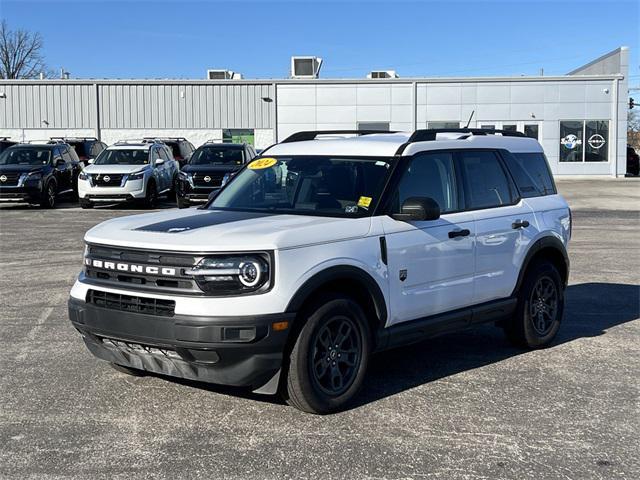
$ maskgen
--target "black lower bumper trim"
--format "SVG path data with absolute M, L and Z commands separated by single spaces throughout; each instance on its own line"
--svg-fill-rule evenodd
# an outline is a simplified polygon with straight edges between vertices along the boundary
M 82 335 L 89 350 L 97 357 L 110 362 L 155 373 L 193 380 L 226 385 L 259 388 L 275 375 L 282 365 L 283 352 L 289 330 L 273 331 L 271 327 L 273 322 L 286 320 L 292 322 L 296 314 L 289 313 L 244 317 L 202 317 L 179 315 L 164 317 L 106 309 L 71 298 L 68 303 L 70 321 Z

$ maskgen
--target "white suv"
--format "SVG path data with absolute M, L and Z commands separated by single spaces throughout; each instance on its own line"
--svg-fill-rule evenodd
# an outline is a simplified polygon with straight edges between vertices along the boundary
M 511 132 L 460 129 L 371 134 L 336 139 L 336 132 L 302 132 L 268 149 L 242 169 L 203 209 L 177 210 L 112 219 L 92 228 L 86 235 L 84 268 L 71 292 L 68 315 L 92 353 L 128 373 L 147 371 L 202 381 L 247 387 L 261 393 L 281 393 L 289 403 L 306 412 L 325 413 L 343 408 L 360 389 L 371 353 L 483 323 L 500 325 L 513 343 L 528 348 L 547 347 L 560 327 L 569 268 L 567 248 L 571 232 L 571 215 L 566 201 L 558 195 L 542 149 L 536 140 Z
M 179 168 L 178 163 L 174 159 L 170 148 L 160 141 L 126 141 L 118 142 L 102 151 L 94 161 L 78 175 L 78 192 L 81 208 L 92 208 L 95 203 L 105 203 L 141 201 L 148 207 L 153 207 L 160 195 L 167 194 L 172 197 Z

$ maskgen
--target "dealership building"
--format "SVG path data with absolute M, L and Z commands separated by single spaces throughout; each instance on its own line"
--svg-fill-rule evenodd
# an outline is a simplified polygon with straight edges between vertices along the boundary
M 595 175 L 622 176 L 626 171 L 626 147 L 629 52 L 627 47 L 621 47 L 563 76 L 403 78 L 392 72 L 373 72 L 364 79 L 323 79 L 312 69 L 299 73 L 292 58 L 292 78 L 279 80 L 243 79 L 231 72 L 213 71 L 206 80 L 0 80 L 0 136 L 22 141 L 60 136 L 95 136 L 109 144 L 118 140 L 151 136 L 178 136 L 187 138 L 197 146 L 207 140 L 232 141 L 243 139 L 263 148 L 296 132 L 306 130 L 367 129 L 412 131 L 421 128 L 448 128 L 464 126 L 516 130 L 537 138 L 543 146 L 555 175 Z M 307 64 L 300 63 L 301 70 L 307 70 Z M 310 58 L 298 57 L 303 63 Z

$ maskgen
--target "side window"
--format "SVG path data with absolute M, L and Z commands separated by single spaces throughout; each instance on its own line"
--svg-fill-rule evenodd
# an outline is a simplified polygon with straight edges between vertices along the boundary
M 66 164 L 67 163 L 72 163 L 72 157 L 67 147 L 62 147 L 61 149 L 61 153 L 62 157 Z
M 170 160 L 170 157 L 166 150 L 163 148 L 158 148 L 159 157 L 164 160 L 165 160 L 165 162 Z
M 496 154 L 489 151 L 461 151 L 460 156 L 460 162 L 465 184 L 465 198 L 468 209 L 480 209 L 504 206 L 513 203 L 512 193 L 508 178 Z
M 515 153 L 513 154 L 505 154 L 505 160 L 521 193 L 522 197 L 525 198 L 555 194 L 556 190 L 552 175 L 545 157 L 543 153 Z
M 431 153 L 420 154 L 413 158 L 398 187 L 397 195 L 394 201 L 394 211 L 399 212 L 404 201 L 411 197 L 429 197 L 435 200 L 440 207 L 441 213 L 447 213 L 459 210 L 458 199 L 453 162 L 453 154 L 449 152 L 429 152 Z

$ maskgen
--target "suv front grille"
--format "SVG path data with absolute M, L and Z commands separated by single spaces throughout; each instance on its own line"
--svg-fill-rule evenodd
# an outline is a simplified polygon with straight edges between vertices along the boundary
M 0 174 L 0 176 L 2 176 L 6 177 L 6 181 L 0 181 L 0 187 L 7 186 L 17 186 L 19 179 L 22 174 L 20 173 L 2 173 L 4 174 Z
M 158 299 L 117 294 L 90 289 L 87 293 L 86 301 L 99 307 L 115 310 L 158 316 L 165 316 L 170 317 L 174 316 L 175 310 L 175 301 L 171 300 Z
M 93 185 L 101 187 L 120 187 L 121 185 L 124 174 L 95 174 L 91 176 Z
M 159 273 L 155 274 L 140 272 L 126 271 L 115 269 L 99 268 L 93 264 L 89 265 L 85 264 L 85 276 L 94 284 L 122 288 L 129 290 L 150 291 L 200 295 L 204 294 L 197 284 L 192 276 L 187 276 L 183 271 L 195 267 L 202 257 L 188 254 L 176 254 L 168 252 L 145 251 L 95 245 L 88 245 L 87 259 L 116 263 L 120 262 L 132 265 L 157 267 Z M 161 271 L 162 267 L 170 268 L 175 271 L 175 275 L 162 275 Z
M 195 173 L 192 177 L 194 186 L 199 187 L 205 187 L 216 188 L 221 186 L 224 175 L 223 173 L 205 173 L 207 174 L 199 173 Z M 209 182 L 205 181 L 205 178 L 210 178 Z

